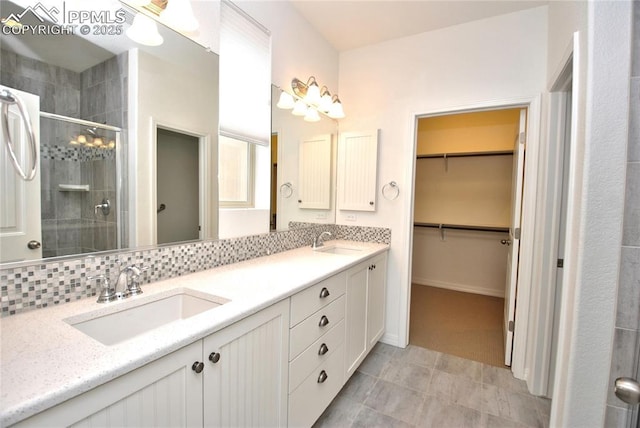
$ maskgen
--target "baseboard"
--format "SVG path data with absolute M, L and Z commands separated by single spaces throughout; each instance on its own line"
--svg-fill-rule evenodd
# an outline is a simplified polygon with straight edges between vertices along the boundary
M 499 291 L 493 289 L 464 284 L 453 283 L 419 278 L 412 278 L 412 283 L 420 285 L 424 285 L 456 291 L 485 295 L 495 297 L 504 298 L 505 294 L 504 290 Z
M 398 335 L 385 333 L 380 339 L 379 341 L 386 344 L 397 347 L 404 348 L 406 344 L 402 343 L 400 343 Z

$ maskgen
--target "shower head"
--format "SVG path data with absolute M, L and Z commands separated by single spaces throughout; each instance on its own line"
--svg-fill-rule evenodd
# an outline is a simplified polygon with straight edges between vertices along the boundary
M 11 105 L 16 103 L 16 98 L 10 91 L 2 89 L 4 90 L 0 90 L 0 102 L 5 103 Z

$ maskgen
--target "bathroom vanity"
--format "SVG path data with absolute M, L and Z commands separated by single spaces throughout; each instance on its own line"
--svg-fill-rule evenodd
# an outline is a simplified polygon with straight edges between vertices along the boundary
M 1 425 L 34 426 L 153 426 L 312 426 L 383 333 L 387 245 L 347 241 L 331 241 L 316 250 L 306 247 L 146 285 L 144 294 L 119 302 L 101 304 L 89 299 L 1 319 L 2 338 L 2 369 Z M 159 317 L 161 322 L 129 338 L 122 324 L 142 325 Z M 102 329 L 117 329 L 105 339 Z M 87 322 L 96 324 L 94 331 L 83 327 Z M 143 307 L 153 309 L 136 319 Z

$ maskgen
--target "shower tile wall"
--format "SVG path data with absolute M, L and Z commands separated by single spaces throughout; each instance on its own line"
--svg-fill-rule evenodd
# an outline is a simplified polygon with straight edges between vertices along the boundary
M 116 173 L 115 150 L 98 150 L 69 145 L 70 136 L 83 132 L 84 128 L 61 121 L 41 119 L 41 192 L 43 257 L 49 257 L 83 253 L 116 248 L 117 240 L 116 213 L 118 208 L 116 202 Z M 0 82 L 5 85 L 41 96 L 41 111 L 103 123 L 119 127 L 126 127 L 126 95 L 128 63 L 128 54 L 124 53 L 79 73 L 3 50 L 0 65 Z M 90 184 L 90 193 L 58 191 L 58 184 Z M 94 215 L 94 206 L 104 198 L 108 198 L 113 206 L 109 216 Z M 122 153 L 126 152 L 125 133 L 121 133 L 120 144 Z M 126 218 L 126 211 L 118 215 L 122 219 Z
M 613 394 L 615 378 L 623 376 L 630 377 L 640 376 L 636 362 L 640 357 L 637 353 L 640 339 L 640 53 L 640 2 L 636 1 L 633 5 L 634 12 L 633 20 L 632 61 L 630 92 L 630 112 L 625 204 L 618 291 L 617 313 L 614 334 L 614 342 L 605 423 L 605 427 L 618 427 L 637 426 L 638 409 L 623 402 Z M 636 426 L 628 423 L 635 416 Z
M 79 118 L 80 110 L 80 100 L 81 82 L 79 73 L 19 55 L 3 49 L 0 52 L 2 56 L 0 63 L 0 82 L 7 86 L 38 95 L 40 99 L 40 107 L 41 111 Z

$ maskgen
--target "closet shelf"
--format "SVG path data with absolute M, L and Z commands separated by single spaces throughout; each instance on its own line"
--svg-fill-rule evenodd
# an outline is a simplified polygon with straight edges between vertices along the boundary
M 447 224 L 429 223 L 424 223 L 416 222 L 413 227 L 423 227 L 441 229 L 469 230 L 475 231 L 494 232 L 509 232 L 509 227 L 482 226 L 472 225 Z
M 481 151 L 479 152 L 468 152 L 446 153 L 424 154 L 418 154 L 416 159 L 439 158 L 465 157 L 493 156 L 513 155 L 513 151 Z

